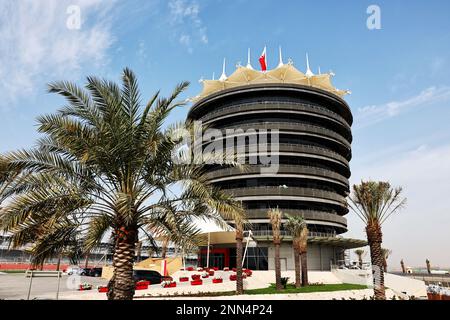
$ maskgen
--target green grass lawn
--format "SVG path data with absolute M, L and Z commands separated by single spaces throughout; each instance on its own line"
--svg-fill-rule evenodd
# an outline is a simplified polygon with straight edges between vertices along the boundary
M 20 273 L 25 273 L 25 271 L 23 270 L 0 270 L 0 272 L 9 273 L 7 274 Z
M 245 289 L 244 294 L 256 295 L 257 294 L 278 294 L 301 293 L 324 292 L 342 291 L 349 290 L 356 290 L 367 289 L 368 287 L 364 285 L 348 284 L 312 284 L 306 287 L 302 287 L 297 289 L 294 284 L 288 284 L 286 289 L 280 291 L 276 291 L 275 284 L 271 284 L 270 286 L 266 288 L 246 290 Z M 181 297 L 203 297 L 210 296 L 208 297 L 219 296 L 231 296 L 236 295 L 236 291 L 226 291 L 224 292 L 207 292 L 191 294 L 192 293 L 183 294 L 179 294 L 171 295 L 172 297 L 176 296 Z M 142 295 L 135 298 L 143 298 L 148 297 L 153 295 Z M 167 295 L 156 295 L 152 297 L 163 297 Z
M 294 284 L 288 284 L 286 289 L 280 291 L 276 291 L 275 284 L 271 284 L 270 287 L 266 288 L 246 290 L 244 294 L 275 294 L 298 293 L 326 292 L 338 291 L 351 290 L 356 290 L 367 289 L 367 286 L 363 285 L 352 284 L 348 284 L 344 283 L 345 284 L 317 284 L 306 286 L 307 287 L 296 288 Z

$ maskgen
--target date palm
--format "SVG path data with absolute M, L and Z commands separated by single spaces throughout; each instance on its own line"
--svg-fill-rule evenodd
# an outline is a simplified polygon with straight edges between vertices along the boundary
M 114 244 L 113 257 L 114 274 L 109 284 L 108 299 L 131 300 L 134 294 L 133 268 L 136 244 L 140 239 L 140 233 L 153 244 L 155 234 L 170 234 L 174 243 L 194 239 L 198 231 L 191 223 L 194 218 L 208 219 L 225 226 L 224 218 L 232 220 L 243 215 L 241 207 L 230 197 L 208 183 L 203 174 L 205 170 L 203 165 L 174 161 L 181 156 L 177 148 L 182 140 L 174 135 L 174 127 L 161 129 L 172 109 L 185 104 L 175 101 L 188 83 L 180 83 L 168 98 L 160 98 L 158 92 L 143 106 L 136 77 L 131 70 L 124 68 L 121 85 L 94 77 L 88 77 L 85 89 L 68 82 L 57 82 L 49 85 L 49 91 L 63 96 L 67 101 L 67 105 L 54 114 L 38 117 L 38 131 L 44 135 L 34 149 L 13 152 L 5 156 L 12 169 L 21 171 L 25 177 L 15 191 L 12 201 L 2 212 L 2 229 L 20 235 L 42 223 L 48 228 L 41 236 L 43 243 L 48 242 L 50 250 L 59 250 L 66 239 L 64 230 L 74 230 L 76 236 L 82 239 L 86 253 L 100 242 L 105 235 L 110 233 Z
M 387 272 L 387 260 L 391 254 L 392 252 L 391 250 L 384 248 L 382 248 L 383 262 L 383 268 L 384 272 Z
M 374 294 L 376 299 L 386 299 L 385 293 L 383 267 L 383 255 L 381 247 L 382 241 L 382 224 L 393 214 L 399 211 L 406 203 L 406 198 L 402 198 L 402 187 L 392 188 L 389 182 L 361 181 L 361 184 L 353 186 L 353 191 L 349 199 L 351 208 L 366 225 L 366 231 L 368 242 L 370 249 L 371 261 L 373 270 Z
M 400 260 L 402 261 L 400 261 L 402 273 L 404 273 L 405 275 L 406 271 L 405 265 L 403 259 Z
M 286 215 L 287 220 L 285 223 L 286 228 L 290 233 L 292 237 L 293 247 L 294 253 L 295 275 L 295 285 L 297 288 L 301 287 L 302 283 L 301 270 L 300 259 L 302 248 L 302 244 L 304 235 L 304 231 L 307 227 L 306 222 L 303 217 L 297 216 Z
M 353 252 L 358 256 L 358 261 L 360 269 L 362 269 L 363 261 L 363 259 L 362 258 L 365 252 L 363 249 L 358 249 Z
M 282 290 L 281 277 L 280 251 L 281 238 L 280 234 L 281 224 L 282 212 L 278 208 L 274 209 L 269 209 L 268 214 L 272 228 L 273 241 L 274 245 L 275 253 L 274 258 L 275 266 L 275 270 L 276 290 Z
M 243 246 L 244 228 L 244 224 L 242 220 L 238 218 L 235 222 L 236 234 L 236 294 L 240 295 L 244 293 L 243 280 L 242 259 L 243 261 Z
M 431 264 L 429 259 L 426 259 L 426 266 L 428 274 L 431 274 Z

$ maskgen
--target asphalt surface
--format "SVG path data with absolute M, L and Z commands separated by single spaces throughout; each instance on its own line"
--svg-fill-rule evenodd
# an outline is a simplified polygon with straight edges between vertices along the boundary
M 0 274 L 0 299 L 14 300 L 27 299 L 30 282 L 30 278 L 26 278 L 24 273 Z M 37 277 L 32 279 L 30 299 L 43 299 L 53 295 L 53 299 L 56 299 L 56 295 L 58 284 L 58 277 Z M 80 283 L 88 283 L 92 284 L 94 290 L 99 285 L 107 285 L 107 280 L 95 277 L 77 276 L 71 276 L 63 275 L 60 281 L 60 292 L 76 292 Z

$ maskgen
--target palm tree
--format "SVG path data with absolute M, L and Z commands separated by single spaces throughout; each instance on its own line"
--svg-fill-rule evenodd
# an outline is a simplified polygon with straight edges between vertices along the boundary
M 243 240 L 244 228 L 244 224 L 241 219 L 237 219 L 235 222 L 236 234 L 236 294 L 240 295 L 244 293 L 243 282 L 243 273 L 242 269 L 243 253 Z
M 299 241 L 300 247 L 300 251 L 301 271 L 302 275 L 301 276 L 302 282 L 302 286 L 308 286 L 309 283 L 308 278 L 307 257 L 307 249 L 308 231 L 307 224 L 305 224 L 301 232 Z
M 276 290 L 282 290 L 281 277 L 280 251 L 280 247 L 281 239 L 280 234 L 281 222 L 282 212 L 278 209 L 270 209 L 268 214 L 272 228 L 273 240 L 275 251 L 275 255 L 274 259 L 275 265 L 275 270 Z
M 300 254 L 302 246 L 301 244 L 303 239 L 302 238 L 303 233 L 306 226 L 306 222 L 303 217 L 286 215 L 287 220 L 285 224 L 286 228 L 290 233 L 292 237 L 294 254 L 295 270 L 295 285 L 297 289 L 302 286 L 301 275 Z
M 182 140 L 173 134 L 176 127 L 161 128 L 172 109 L 185 104 L 174 101 L 189 84 L 181 82 L 168 98 L 160 98 L 158 92 L 143 107 L 136 77 L 130 69 L 124 69 L 122 76 L 122 85 L 92 77 L 87 77 L 87 84 L 84 89 L 70 82 L 57 82 L 49 85 L 49 91 L 64 96 L 68 104 L 56 113 L 38 118 L 38 131 L 44 135 L 34 149 L 13 152 L 5 156 L 12 169 L 22 171 L 24 176 L 11 201 L 1 214 L 1 229 L 19 236 L 43 223 L 48 226 L 41 238 L 49 243 L 50 248 L 61 249 L 55 245 L 66 239 L 64 230 L 70 230 L 83 240 L 85 252 L 95 247 L 110 230 L 114 245 L 113 258 L 114 274 L 109 284 L 108 299 L 131 300 L 134 294 L 133 266 L 136 243 L 141 232 L 148 241 L 154 241 L 154 235 L 163 230 L 170 230 L 171 239 L 175 244 L 184 239 L 194 239 L 199 230 L 192 225 L 192 218 L 208 219 L 225 226 L 224 218 L 232 220 L 243 216 L 242 208 L 234 199 L 209 183 L 204 176 L 205 165 L 174 161 L 182 156 L 180 151 L 173 152 Z M 173 193 L 175 187 L 182 191 Z
M 383 268 L 384 272 L 387 272 L 387 260 L 390 255 L 391 255 L 392 251 L 388 249 L 384 248 L 382 248 L 383 262 Z
M 402 258 L 400 262 L 401 264 L 401 269 L 403 274 L 407 273 L 406 272 L 406 270 L 405 265 L 403 260 Z
M 428 274 L 431 274 L 431 267 L 430 260 L 428 259 L 426 259 L 426 265 Z
M 360 269 L 362 269 L 363 261 L 363 259 L 362 258 L 365 252 L 363 249 L 358 249 L 354 251 L 355 253 L 358 257 L 359 265 Z
M 366 233 L 370 249 L 371 261 L 374 275 L 373 279 L 374 283 L 374 293 L 376 299 L 386 299 L 385 293 L 383 267 L 383 256 L 381 248 L 382 238 L 382 225 L 391 215 L 395 213 L 406 204 L 406 198 L 402 198 L 402 187 L 392 188 L 388 182 L 361 181 L 361 185 L 353 185 L 353 194 L 349 197 L 350 205 L 352 209 L 366 225 Z

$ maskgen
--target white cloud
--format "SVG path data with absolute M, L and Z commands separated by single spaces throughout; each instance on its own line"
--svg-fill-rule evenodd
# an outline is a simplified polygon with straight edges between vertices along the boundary
M 402 153 L 398 154 L 396 158 L 389 161 L 373 161 L 373 165 L 357 166 L 353 167 L 352 183 L 359 183 L 361 179 L 383 180 L 390 181 L 392 185 L 404 187 L 404 193 L 407 198 L 407 206 L 398 214 L 391 217 L 383 227 L 383 246 L 393 251 L 390 264 L 393 269 L 400 269 L 400 259 L 404 259 L 406 264 L 410 266 L 424 266 L 426 257 L 430 259 L 435 266 L 450 267 L 450 253 L 447 249 L 447 245 L 450 241 L 450 234 L 448 230 L 450 223 L 450 203 L 448 199 L 450 192 L 450 145 L 441 146 L 433 148 L 423 144 Z M 349 224 L 349 237 L 365 238 L 364 227 L 354 213 L 349 213 L 347 217 Z
M 24 0 L 22 1 L 1 1 L 0 6 L 0 40 L 2 44 L 0 48 L 0 78 L 4 79 L 0 84 L 3 107 L 12 103 L 21 96 L 25 96 L 35 92 L 37 87 L 48 81 L 49 78 L 76 74 L 83 68 L 98 67 L 106 63 L 107 59 L 106 53 L 113 40 L 110 30 L 108 14 L 114 2 L 103 2 L 99 0 L 77 0 L 68 1 L 54 0 L 40 1 Z M 66 11 L 69 5 L 79 6 L 81 15 L 81 29 L 70 30 L 65 23 L 70 16 Z
M 450 100 L 450 87 L 445 86 L 439 87 L 432 86 L 422 91 L 417 95 L 401 101 L 393 101 L 378 105 L 370 105 L 358 109 L 355 115 L 357 127 L 365 127 L 396 116 L 413 108 L 427 105 L 438 102 Z
M 174 29 L 174 33 L 177 35 L 181 33 L 178 37 L 179 42 L 187 48 L 189 52 L 193 52 L 193 40 L 198 41 L 203 44 L 208 44 L 207 30 L 199 16 L 200 12 L 200 8 L 198 2 L 194 0 L 193 1 L 185 0 L 171 0 L 168 2 L 169 14 L 169 21 Z

